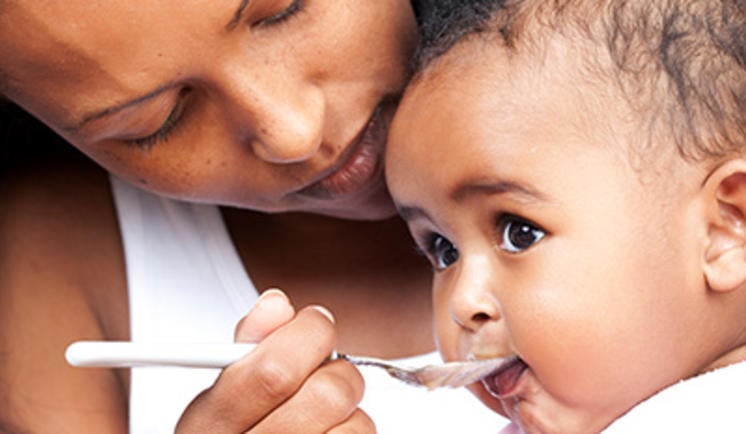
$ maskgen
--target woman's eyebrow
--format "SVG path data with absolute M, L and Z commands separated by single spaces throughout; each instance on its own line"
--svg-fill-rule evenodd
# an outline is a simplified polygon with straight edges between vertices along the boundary
M 226 29 L 229 31 L 236 27 L 236 26 L 241 20 L 242 15 L 246 9 L 249 3 L 249 0 L 242 0 L 238 8 L 234 14 L 230 22 L 226 25 Z
M 75 133 L 81 130 L 87 124 L 94 121 L 120 112 L 133 106 L 137 105 L 154 98 L 161 94 L 170 88 L 174 86 L 174 82 L 169 82 L 144 95 L 120 104 L 100 109 L 95 110 L 83 116 L 80 121 L 76 122 L 74 125 L 63 127 L 63 130 L 68 133 Z
M 72 134 L 77 133 L 89 123 L 96 120 L 122 111 L 133 106 L 154 98 L 173 86 L 173 83 L 167 83 L 148 93 L 139 97 L 117 105 L 101 109 L 95 110 L 83 116 L 80 121 L 76 122 L 72 125 L 61 128 L 66 132 Z M 241 1 L 231 20 L 226 26 L 226 30 L 232 30 L 241 20 L 242 16 L 249 4 L 249 0 L 241 0 Z

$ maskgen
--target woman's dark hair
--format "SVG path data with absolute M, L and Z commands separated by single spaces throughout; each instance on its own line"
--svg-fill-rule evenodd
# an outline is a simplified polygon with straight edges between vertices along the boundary
M 683 157 L 695 160 L 706 157 L 717 157 L 746 150 L 746 0 L 432 0 L 430 8 L 421 18 L 421 42 L 415 58 L 415 72 L 420 75 L 435 60 L 460 41 L 489 35 L 492 42 L 496 37 L 507 49 L 517 53 L 525 53 L 542 46 L 542 40 L 559 34 L 571 39 L 574 45 L 590 44 L 606 51 L 609 65 L 600 68 L 597 59 L 586 59 L 586 76 L 595 82 L 602 73 L 619 87 L 629 102 L 644 118 L 651 138 L 655 135 L 673 138 Z
M 433 2 L 428 0 L 411 0 L 411 4 L 414 11 L 415 16 L 417 19 L 418 24 L 422 24 L 422 17 L 431 11 Z
M 414 60 L 416 70 L 422 69 L 431 60 L 441 55 L 466 36 L 482 32 L 490 29 L 490 19 L 505 1 L 473 0 L 469 1 L 459 0 L 433 0 L 428 2 L 428 7 L 422 11 L 420 19 L 420 42 Z

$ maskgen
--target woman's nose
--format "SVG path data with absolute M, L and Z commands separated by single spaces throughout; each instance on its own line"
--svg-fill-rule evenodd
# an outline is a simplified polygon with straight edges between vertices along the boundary
M 494 291 L 496 283 L 493 270 L 488 258 L 478 257 L 462 258 L 462 265 L 451 293 L 449 303 L 449 309 L 452 320 L 460 326 L 472 332 L 476 332 L 483 326 L 500 318 L 500 308 Z
M 257 101 L 254 130 L 249 139 L 249 143 L 254 153 L 260 158 L 269 162 L 282 164 L 299 162 L 308 159 L 318 151 L 323 141 L 323 120 L 324 116 L 323 99 L 320 94 L 310 92 L 302 100 L 297 96 L 274 96 L 268 90 L 266 95 L 261 95 Z
M 240 78 L 233 80 L 228 90 L 233 107 L 231 115 L 239 126 L 242 142 L 247 144 L 258 157 L 271 163 L 286 164 L 303 161 L 314 155 L 322 146 L 325 111 L 325 100 L 322 90 L 317 86 L 298 77 L 284 77 L 280 74 L 263 71 L 259 74 L 240 74 Z

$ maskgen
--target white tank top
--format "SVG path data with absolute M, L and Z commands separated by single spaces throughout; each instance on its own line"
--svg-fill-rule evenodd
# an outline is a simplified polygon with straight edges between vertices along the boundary
M 233 245 L 217 207 L 176 201 L 151 194 L 112 177 L 112 187 L 124 246 L 129 293 L 131 340 L 142 342 L 232 342 L 235 324 L 251 307 L 258 297 L 258 292 L 249 278 Z M 374 368 L 360 368 L 367 384 L 361 407 L 373 418 L 380 434 L 419 433 L 497 433 L 506 423 L 505 419 L 491 412 L 464 388 L 430 391 L 405 385 L 389 378 L 385 373 Z M 208 369 L 161 368 L 132 368 L 130 404 L 130 432 L 136 434 L 162 434 L 172 432 L 183 410 L 196 395 L 214 382 L 220 371 Z M 402 360 L 415 366 L 441 361 L 436 352 Z

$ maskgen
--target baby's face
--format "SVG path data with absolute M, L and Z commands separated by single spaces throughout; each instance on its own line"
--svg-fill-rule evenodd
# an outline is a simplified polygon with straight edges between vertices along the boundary
M 621 144 L 631 128 L 617 120 L 625 115 L 621 100 L 602 95 L 573 77 L 572 53 L 550 50 L 544 60 L 553 70 L 507 55 L 499 48 L 468 41 L 452 49 L 408 90 L 394 121 L 386 163 L 391 192 L 416 241 L 434 266 L 435 317 L 439 348 L 447 360 L 474 358 L 513 357 L 508 369 L 471 388 L 492 409 L 501 409 L 530 432 L 590 432 L 600 429 L 647 396 L 702 366 L 702 343 L 695 326 L 701 319 L 696 306 L 705 297 L 696 248 L 700 235 L 691 230 L 691 208 L 699 174 L 672 155 L 659 154 L 654 164 L 665 165 L 665 176 L 631 167 L 630 153 Z M 691 187 L 670 187 L 679 176 L 693 179 Z

